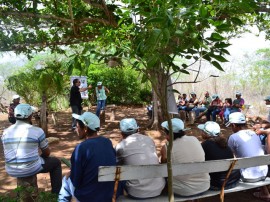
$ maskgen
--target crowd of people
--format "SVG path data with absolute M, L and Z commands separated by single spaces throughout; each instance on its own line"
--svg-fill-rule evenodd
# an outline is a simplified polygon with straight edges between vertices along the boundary
M 129 180 L 118 184 L 117 193 L 114 193 L 115 186 L 113 182 L 98 182 L 98 166 L 130 165 L 143 165 L 167 163 L 167 143 L 161 148 L 161 158 L 158 157 L 154 141 L 149 137 L 140 133 L 137 121 L 133 118 L 125 118 L 121 120 L 119 126 L 123 138 L 114 148 L 110 140 L 98 134 L 100 127 L 100 121 L 98 115 L 90 112 L 73 113 L 75 131 L 82 142 L 76 146 L 70 158 L 71 164 L 70 172 L 62 178 L 61 160 L 50 155 L 50 149 L 44 132 L 41 128 L 31 125 L 31 119 L 34 111 L 30 105 L 18 103 L 12 112 L 16 122 L 4 130 L 2 137 L 5 159 L 5 170 L 12 177 L 24 177 L 49 172 L 51 180 L 52 192 L 58 195 L 58 201 L 71 201 L 72 197 L 79 201 L 111 201 L 114 194 L 118 196 L 126 192 L 129 197 L 136 200 L 156 197 L 166 190 L 166 179 L 162 178 L 135 180 Z M 253 129 L 247 129 L 246 124 L 246 116 L 240 111 L 245 102 L 241 97 L 241 93 L 237 92 L 235 100 L 227 98 L 223 104 L 217 95 L 210 96 L 207 91 L 203 100 L 199 102 L 195 93 L 191 93 L 191 98 L 187 102 L 185 93 L 179 99 L 178 110 L 194 111 L 197 118 L 206 114 L 207 121 L 197 126 L 201 133 L 203 141 L 201 143 L 195 136 L 187 136 L 184 122 L 178 118 L 171 119 L 173 136 L 172 163 L 200 162 L 238 157 L 246 157 L 261 156 L 270 152 L 270 128 L 269 119 L 256 124 Z M 230 189 L 237 186 L 240 180 L 251 183 L 265 180 L 268 175 L 268 165 L 234 170 L 227 178 L 227 172 L 205 173 L 183 176 L 173 176 L 173 188 L 175 195 L 186 196 L 198 196 L 209 190 L 220 190 L 225 182 L 225 189 Z M 221 132 L 220 127 L 214 116 L 222 114 L 227 126 L 231 128 L 231 134 L 227 140 Z M 270 195 L 267 187 L 262 187 L 261 189 L 253 193 L 254 197 L 270 202 Z M 169 126 L 168 121 L 163 121 L 161 127 L 169 141 Z M 265 98 L 266 105 L 270 105 L 270 95 Z M 75 86 L 79 84 L 75 81 Z
M 229 115 L 230 114 L 234 112 L 240 112 L 244 107 L 245 102 L 243 98 L 241 96 L 241 92 L 236 92 L 235 95 L 236 97 L 233 101 L 232 98 L 225 98 L 224 102 L 223 102 L 218 94 L 213 94 L 211 97 L 208 91 L 206 91 L 204 95 L 204 97 L 201 101 L 197 96 L 196 93 L 192 92 L 190 93 L 190 97 L 188 100 L 187 96 L 184 92 L 181 96 L 181 93 L 178 97 L 177 103 L 177 107 L 179 112 L 182 110 L 186 112 L 186 115 L 188 119 L 189 117 L 190 112 L 194 112 L 195 114 L 195 121 L 198 121 L 201 117 L 205 115 L 207 120 L 208 121 L 212 120 L 212 121 L 216 122 L 216 119 L 217 115 L 218 115 L 224 124 L 228 121 Z

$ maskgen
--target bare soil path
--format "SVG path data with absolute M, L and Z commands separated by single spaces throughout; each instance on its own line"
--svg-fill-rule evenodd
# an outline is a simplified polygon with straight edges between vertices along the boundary
M 158 154 L 162 146 L 166 141 L 164 136 L 160 132 L 147 130 L 146 127 L 148 123 L 148 118 L 146 115 L 146 110 L 142 107 L 137 107 L 117 106 L 116 110 L 115 121 L 109 121 L 109 111 L 106 115 L 106 124 L 101 128 L 100 135 L 110 138 L 114 146 L 121 140 L 121 137 L 119 129 L 119 121 L 124 118 L 131 117 L 136 119 L 140 128 L 140 132 L 149 136 L 152 137 L 155 142 L 157 148 Z M 75 146 L 80 142 L 74 132 L 70 131 L 71 121 L 71 114 L 70 110 L 65 112 L 60 112 L 56 113 L 57 123 L 58 124 L 54 125 L 50 115 L 49 118 L 49 137 L 57 137 L 60 141 L 57 143 L 52 143 L 50 146 L 52 155 L 61 158 L 63 157 L 69 159 Z M 0 195 L 12 194 L 12 190 L 16 188 L 16 179 L 10 176 L 5 172 L 3 151 L 2 144 L 0 144 Z M 252 195 L 253 189 L 248 191 L 229 194 L 225 194 L 225 202 L 259 202 L 260 200 L 255 199 Z M 38 185 L 40 190 L 46 191 L 50 191 L 50 181 L 49 174 L 38 174 Z M 2 136 L 3 129 L 10 125 L 7 119 L 7 114 L 0 114 L 0 136 Z M 187 127 L 193 128 L 189 130 L 187 135 L 191 135 L 195 136 L 201 141 L 200 133 L 197 127 L 198 123 Z M 212 197 L 201 200 L 204 202 L 214 202 L 219 201 L 219 197 Z M 222 127 L 222 133 L 227 136 L 231 134 L 230 129 Z M 63 175 L 68 172 L 68 167 L 62 164 Z M 94 112 L 94 108 L 89 110 Z

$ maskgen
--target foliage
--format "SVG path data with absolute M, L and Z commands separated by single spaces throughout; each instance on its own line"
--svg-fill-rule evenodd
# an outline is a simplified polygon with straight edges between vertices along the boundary
M 146 84 L 141 84 L 141 79 L 138 72 L 128 67 L 124 68 L 107 68 L 103 67 L 103 68 L 92 66 L 87 70 L 91 73 L 89 75 L 88 82 L 92 84 L 93 88 L 92 92 L 95 93 L 95 88 L 98 81 L 102 81 L 104 86 L 108 88 L 111 91 L 108 95 L 107 102 L 115 104 L 138 104 L 146 101 L 145 96 L 141 96 L 142 94 L 146 94 L 150 92 L 149 87 L 147 88 Z
M 64 87 L 68 79 L 67 78 L 63 64 L 61 61 L 44 56 L 42 57 L 38 56 L 27 64 L 26 64 L 24 68 L 20 70 L 15 74 L 8 77 L 7 82 L 8 89 L 14 91 L 24 98 L 25 102 L 34 105 L 39 106 L 41 103 L 41 96 L 45 93 L 48 97 L 48 103 L 51 107 L 51 109 L 58 103 L 61 98 L 65 97 L 67 93 Z

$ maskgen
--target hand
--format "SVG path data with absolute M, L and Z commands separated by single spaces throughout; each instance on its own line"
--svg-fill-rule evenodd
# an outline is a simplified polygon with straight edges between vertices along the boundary
M 67 179 L 68 178 L 70 177 L 70 171 L 65 175 Z
M 255 133 L 258 135 L 260 135 L 265 134 L 263 130 L 259 129 L 255 129 Z
M 91 89 L 92 87 L 91 83 L 88 87 L 88 89 Z

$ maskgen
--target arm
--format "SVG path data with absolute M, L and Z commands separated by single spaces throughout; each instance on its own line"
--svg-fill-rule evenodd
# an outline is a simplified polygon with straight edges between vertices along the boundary
M 42 152 L 41 157 L 49 157 L 50 155 L 50 148 L 48 147 L 45 149 L 41 150 Z
M 161 150 L 161 163 L 167 163 L 167 149 L 166 144 L 164 145 L 163 146 Z
M 105 91 L 108 93 L 110 93 L 110 91 L 108 90 L 109 89 L 104 86 Z
M 90 84 L 88 87 L 82 88 L 79 89 L 80 92 L 83 92 L 87 90 L 92 89 L 92 86 Z

